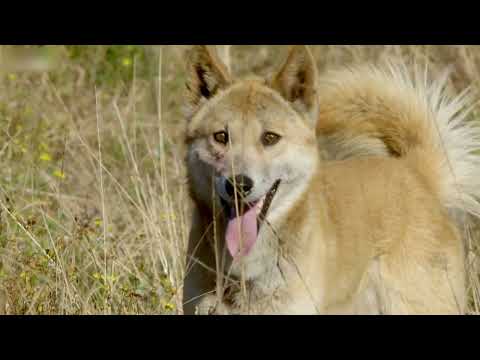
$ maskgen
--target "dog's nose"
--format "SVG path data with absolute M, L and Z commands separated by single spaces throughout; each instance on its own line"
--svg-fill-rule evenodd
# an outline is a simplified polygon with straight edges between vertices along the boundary
M 232 198 L 234 197 L 234 184 L 237 190 L 237 194 L 241 197 L 245 197 L 248 196 L 252 189 L 254 185 L 254 181 L 247 176 L 243 175 L 238 175 L 233 178 L 228 179 L 225 183 L 225 190 L 228 195 Z

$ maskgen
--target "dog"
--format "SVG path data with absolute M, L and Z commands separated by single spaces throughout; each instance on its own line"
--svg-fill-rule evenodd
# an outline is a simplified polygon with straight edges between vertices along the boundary
M 184 314 L 240 315 L 337 314 L 465 314 L 467 306 L 464 227 L 468 217 L 480 215 L 480 159 L 475 153 L 480 149 L 480 129 L 468 120 L 472 96 L 467 92 L 450 98 L 446 90 L 447 76 L 435 81 L 410 74 L 405 66 L 391 64 L 384 67 L 364 66 L 342 69 L 319 76 L 309 47 L 292 46 L 284 63 L 272 77 L 266 79 L 257 77 L 235 78 L 216 53 L 203 46 L 193 46 L 187 57 L 186 104 L 186 132 L 188 184 L 193 210 L 183 292 Z

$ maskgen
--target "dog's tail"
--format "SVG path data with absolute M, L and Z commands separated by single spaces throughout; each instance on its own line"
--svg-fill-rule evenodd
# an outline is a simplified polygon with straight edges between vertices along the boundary
M 431 83 L 424 72 L 417 71 L 412 77 L 405 66 L 389 64 L 385 69 L 374 67 L 362 67 L 340 71 L 324 77 L 319 88 L 320 113 L 317 130 L 320 139 L 324 139 L 324 144 L 332 150 L 336 159 L 368 155 L 390 156 L 407 159 L 425 178 L 436 190 L 444 206 L 456 214 L 469 214 L 480 218 L 480 129 L 470 118 L 473 107 L 471 91 L 467 90 L 455 97 L 448 97 L 446 89 L 448 73 Z

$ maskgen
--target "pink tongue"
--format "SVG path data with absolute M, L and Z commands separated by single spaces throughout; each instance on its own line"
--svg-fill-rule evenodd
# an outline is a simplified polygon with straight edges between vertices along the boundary
M 257 239 L 257 223 L 256 206 L 253 206 L 241 216 L 235 217 L 228 221 L 226 236 L 227 246 L 230 253 L 233 258 L 241 257 L 247 255 L 251 250 Z

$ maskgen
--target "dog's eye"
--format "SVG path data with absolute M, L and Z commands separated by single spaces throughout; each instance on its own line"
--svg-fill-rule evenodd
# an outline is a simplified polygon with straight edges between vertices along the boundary
M 281 136 L 271 132 L 265 132 L 262 136 L 262 142 L 264 146 L 271 146 L 277 144 L 281 138 Z
M 215 132 L 213 136 L 215 141 L 224 145 L 226 145 L 228 142 L 228 133 L 225 131 L 221 131 L 219 132 Z

